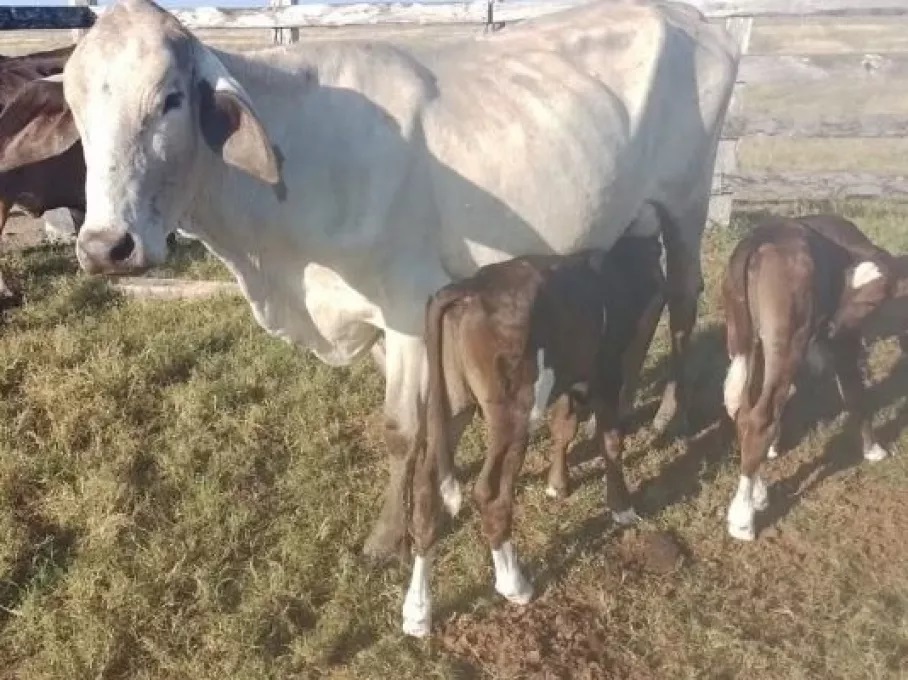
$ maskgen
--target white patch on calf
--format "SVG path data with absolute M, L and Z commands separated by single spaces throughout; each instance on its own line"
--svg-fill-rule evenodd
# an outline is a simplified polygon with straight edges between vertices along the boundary
M 818 341 L 812 340 L 808 345 L 806 357 L 806 364 L 809 372 L 814 375 L 819 375 L 823 373 L 829 363 L 829 359 L 827 351 Z
M 620 512 L 612 512 L 613 521 L 620 526 L 628 526 L 636 523 L 640 519 L 633 507 L 632 507 Z
M 753 494 L 754 488 L 754 480 L 742 475 L 739 480 L 739 485 L 737 491 L 729 508 L 727 517 L 729 534 L 735 539 L 751 541 L 755 539 L 754 518 L 755 511 Z
M 882 273 L 876 264 L 870 261 L 861 261 L 855 268 L 852 277 L 851 286 L 856 289 L 868 284 L 882 277 Z
M 414 562 L 410 582 L 403 606 L 403 632 L 408 635 L 422 638 L 429 634 L 431 626 L 431 599 L 430 582 L 431 562 L 428 556 L 424 557 L 416 555 Z
M 440 483 L 440 493 L 444 506 L 451 517 L 455 517 L 458 514 L 462 504 L 462 494 L 460 484 L 453 476 L 449 476 Z
M 745 355 L 741 354 L 733 356 L 724 383 L 724 403 L 727 411 L 730 418 L 734 419 L 736 414 L 740 407 L 742 396 L 746 385 L 747 377 L 747 360 Z
M 888 452 L 882 447 L 878 443 L 874 443 L 871 448 L 863 452 L 864 459 L 870 462 L 878 462 L 883 460 L 889 456 Z
M 537 360 L 538 376 L 534 386 L 534 403 L 530 415 L 530 420 L 532 424 L 539 423 L 542 419 L 548 404 L 549 397 L 554 386 L 555 378 L 553 370 L 545 367 L 544 358 L 544 351 L 541 347 L 537 353 Z
M 754 482 L 751 494 L 751 498 L 754 510 L 757 512 L 765 511 L 769 505 L 768 490 L 765 483 L 759 475 L 755 475 Z
M 521 572 L 515 551 L 510 540 L 503 542 L 498 550 L 492 550 L 492 555 L 495 572 L 495 590 L 512 603 L 524 605 L 530 602 L 533 593 L 532 587 Z

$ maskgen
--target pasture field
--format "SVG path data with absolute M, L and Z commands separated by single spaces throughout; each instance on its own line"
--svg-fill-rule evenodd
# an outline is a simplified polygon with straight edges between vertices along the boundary
M 628 436 L 626 466 L 642 524 L 619 531 L 604 510 L 600 466 L 581 442 L 572 457 L 573 493 L 560 505 L 544 497 L 547 434 L 537 436 L 524 468 L 517 498 L 516 544 L 538 599 L 520 610 L 493 593 L 491 559 L 470 503 L 447 530 L 434 571 L 436 629 L 430 641 L 413 641 L 398 631 L 409 567 L 376 570 L 361 562 L 360 548 L 377 511 L 386 473 L 381 423 L 382 380 L 369 361 L 334 370 L 268 336 L 255 325 L 244 301 L 226 297 L 194 302 L 134 302 L 77 271 L 71 246 L 36 245 L 35 221 L 13 219 L 4 236 L 4 263 L 21 273 L 29 297 L 0 324 L 0 680 L 298 678 L 766 678 L 908 678 L 908 360 L 890 340 L 874 346 L 871 363 L 876 431 L 895 456 L 875 466 L 862 464 L 857 434 L 846 427 L 831 379 L 804 382 L 785 417 L 784 454 L 765 468 L 772 501 L 755 544 L 736 543 L 725 534 L 725 514 L 738 480 L 737 446 L 720 401 L 726 363 L 717 283 L 728 252 L 756 215 L 739 213 L 730 229 L 711 231 L 704 247 L 706 285 L 693 352 L 694 398 L 690 439 L 653 440 L 647 430 L 665 370 L 665 329 L 661 327 L 642 376 L 638 425 Z M 908 145 L 899 140 L 753 140 L 741 143 L 742 165 L 763 170 L 908 170 Z M 863 22 L 760 22 L 750 52 L 770 54 L 905 50 L 905 23 L 888 19 Z M 781 88 L 751 87 L 745 106 L 795 115 L 861 103 L 869 111 L 908 112 L 907 82 L 871 80 Z M 834 205 L 771 207 L 775 212 L 838 209 L 891 250 L 908 252 L 908 205 L 857 201 Z M 193 243 L 157 275 L 227 279 L 225 270 Z M 21 53 L 68 43 L 68 32 L 0 33 L 0 53 Z M 381 32 L 418 50 L 477 31 L 417 27 Z M 469 489 L 482 457 L 483 427 L 475 422 L 459 450 L 459 475 Z M 219 46 L 250 47 L 267 43 L 268 32 L 216 32 L 204 37 Z M 359 37 L 371 29 L 304 30 L 302 38 Z
M 0 344 L 0 678 L 404 678 L 447 677 L 660 678 L 703 677 L 805 678 L 896 678 L 908 675 L 908 548 L 904 527 L 908 500 L 908 363 L 890 341 L 876 346 L 872 363 L 877 427 L 885 444 L 903 453 L 873 467 L 861 464 L 857 434 L 843 427 L 833 383 L 817 379 L 800 389 L 786 419 L 789 452 L 767 467 L 772 505 L 756 543 L 744 545 L 726 537 L 724 515 L 737 481 L 736 447 L 720 406 L 725 362 L 717 301 L 718 277 L 729 250 L 750 219 L 740 215 L 732 230 L 711 232 L 705 247 L 707 285 L 693 353 L 694 403 L 691 440 L 652 441 L 644 426 L 628 438 L 627 468 L 643 523 L 633 530 L 618 531 L 602 508 L 601 466 L 579 447 L 572 472 L 577 487 L 567 501 L 556 505 L 544 496 L 546 436 L 535 441 L 518 488 L 516 543 L 540 597 L 524 610 L 509 605 L 493 594 L 490 556 L 470 505 L 443 539 L 434 579 L 437 625 L 431 641 L 415 642 L 399 633 L 399 611 L 409 569 L 374 570 L 360 561 L 359 550 L 378 505 L 385 472 L 380 422 L 381 379 L 368 360 L 347 369 L 331 369 L 259 331 L 241 299 L 141 304 L 120 298 L 101 280 L 77 273 L 70 247 L 39 247 L 7 257 L 27 282 L 28 303 L 5 318 Z M 854 203 L 839 207 L 880 242 L 896 250 L 908 250 L 907 211 L 894 206 Z M 662 330 L 646 367 L 639 407 L 642 423 L 652 414 L 666 353 Z M 460 478 L 473 481 L 481 458 L 482 426 L 472 426 L 459 453 Z M 170 272 L 209 276 L 216 266 L 191 246 Z

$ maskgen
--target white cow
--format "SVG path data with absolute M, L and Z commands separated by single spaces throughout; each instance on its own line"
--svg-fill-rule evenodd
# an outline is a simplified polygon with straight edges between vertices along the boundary
M 702 286 L 699 253 L 718 138 L 736 75 L 738 51 L 728 35 L 687 6 L 628 0 L 598 2 L 534 20 L 432 56 L 431 67 L 389 45 L 359 43 L 300 45 L 236 54 L 206 47 L 172 16 L 147 0 L 122 0 L 105 11 L 76 48 L 65 69 L 65 93 L 72 115 L 47 117 L 47 135 L 62 142 L 81 134 L 87 165 L 87 213 L 75 250 L 87 273 L 139 271 L 163 262 L 167 233 L 182 220 L 235 274 L 259 323 L 272 334 L 310 349 L 326 362 L 342 365 L 369 351 L 384 332 L 385 408 L 391 472 L 382 513 L 366 545 L 367 554 L 386 555 L 405 543 L 407 478 L 416 448 L 423 445 L 422 407 L 426 378 L 423 320 L 426 300 L 440 285 L 472 273 L 481 265 L 529 253 L 565 253 L 592 246 L 607 248 L 632 224 L 641 231 L 661 229 L 666 246 L 674 363 L 658 420 L 666 425 L 679 410 L 681 368 Z

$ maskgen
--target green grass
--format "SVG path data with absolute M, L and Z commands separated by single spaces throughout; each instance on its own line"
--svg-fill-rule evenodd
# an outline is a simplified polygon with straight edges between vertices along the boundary
M 521 614 L 492 594 L 490 558 L 470 507 L 443 540 L 435 571 L 436 635 L 426 643 L 405 639 L 397 629 L 407 570 L 374 571 L 360 562 L 359 550 L 377 511 L 385 475 L 379 411 L 383 383 L 368 361 L 346 369 L 331 369 L 258 330 L 244 302 L 227 298 L 185 303 L 135 303 L 112 294 L 103 281 L 78 274 L 67 248 L 29 250 L 11 263 L 26 277 L 27 304 L 5 318 L 0 345 L 0 678 L 337 678 L 531 677 L 533 668 L 549 668 L 552 677 L 583 677 L 563 669 L 588 663 L 575 650 L 589 640 L 608 677 L 897 678 L 908 674 L 908 545 L 904 540 L 908 466 L 904 454 L 874 467 L 858 464 L 856 435 L 843 427 L 836 399 L 811 399 L 805 408 L 819 419 L 792 425 L 804 438 L 768 470 L 773 506 L 769 525 L 755 544 L 735 544 L 724 534 L 724 515 L 737 479 L 735 448 L 719 405 L 725 361 L 716 298 L 719 271 L 748 218 L 740 217 L 731 230 L 712 233 L 704 249 L 708 280 L 694 354 L 694 435 L 689 442 L 653 443 L 644 429 L 628 441 L 628 472 L 646 528 L 671 531 L 690 553 L 682 568 L 664 575 L 636 569 L 621 557 L 628 537 L 615 531 L 603 510 L 598 468 L 587 462 L 573 472 L 578 487 L 565 503 L 555 506 L 543 495 L 545 437 L 540 437 L 527 461 L 519 491 L 515 541 L 541 596 Z M 907 448 L 908 376 L 891 344 L 874 352 L 878 428 L 892 448 Z M 838 205 L 885 246 L 908 251 L 904 210 L 880 204 Z M 666 348 L 662 328 L 644 375 L 641 409 L 652 413 Z M 471 480 L 481 455 L 482 427 L 473 426 L 460 449 L 460 477 Z M 221 267 L 198 252 L 179 258 L 171 274 L 223 275 Z M 827 395 L 825 382 L 808 394 Z

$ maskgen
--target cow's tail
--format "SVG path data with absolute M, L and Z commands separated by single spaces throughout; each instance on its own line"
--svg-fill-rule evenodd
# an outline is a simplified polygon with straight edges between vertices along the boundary
M 459 511 L 462 500 L 460 486 L 453 474 L 454 468 L 453 453 L 450 446 L 450 422 L 452 417 L 444 372 L 444 364 L 443 327 L 445 314 L 451 305 L 462 299 L 463 293 L 453 286 L 446 286 L 430 297 L 427 303 L 425 332 L 428 359 L 427 442 L 426 454 L 430 465 L 436 466 L 439 473 L 439 489 L 444 506 L 451 516 L 455 516 Z
M 745 390 L 749 390 L 748 377 L 753 375 L 757 366 L 758 354 L 762 354 L 759 338 L 754 335 L 748 287 L 748 272 L 751 260 L 752 249 L 746 240 L 733 254 L 727 267 L 723 284 L 723 292 L 726 320 L 728 354 L 731 362 L 724 383 L 724 404 L 729 417 L 734 420 L 741 405 Z

